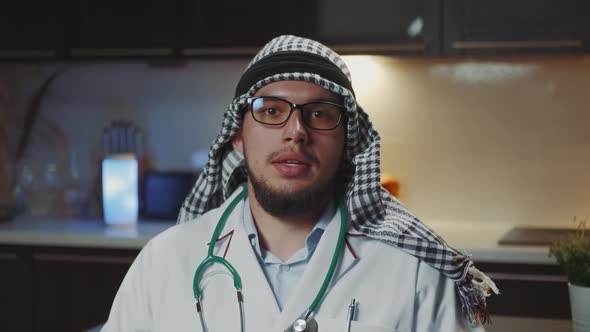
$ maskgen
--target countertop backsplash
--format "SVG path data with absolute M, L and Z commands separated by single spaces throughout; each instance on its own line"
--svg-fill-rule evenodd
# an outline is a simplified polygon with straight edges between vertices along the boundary
M 401 183 L 400 200 L 425 220 L 476 223 L 501 223 L 533 225 L 570 225 L 572 216 L 590 216 L 590 142 L 588 106 L 590 102 L 590 57 L 499 58 L 477 59 L 460 58 L 440 59 L 350 56 L 345 58 L 351 68 L 355 89 L 359 102 L 371 117 L 382 138 L 381 170 L 397 177 Z M 155 170 L 194 170 L 218 132 L 225 107 L 231 101 L 236 84 L 248 60 L 225 60 L 198 60 L 166 66 L 155 66 L 141 62 L 105 62 L 70 64 L 0 64 L 0 81 L 17 78 L 16 105 L 26 105 L 36 86 L 52 71 L 68 66 L 68 70 L 52 85 L 41 106 L 41 114 L 59 125 L 70 143 L 70 163 L 66 169 L 76 169 L 77 181 L 92 191 L 95 185 L 101 150 L 102 128 L 115 120 L 131 120 L 145 132 L 145 149 Z

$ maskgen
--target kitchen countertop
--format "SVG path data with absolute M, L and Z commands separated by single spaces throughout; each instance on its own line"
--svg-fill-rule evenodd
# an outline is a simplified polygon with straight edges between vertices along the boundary
M 557 264 L 555 258 L 548 256 L 548 246 L 498 245 L 498 241 L 515 226 L 526 226 L 533 227 L 539 225 L 516 225 L 508 223 L 477 223 L 438 221 L 430 221 L 426 224 L 437 232 L 449 245 L 467 255 L 471 255 L 475 262 L 498 263 L 553 264 Z M 541 227 L 550 227 L 548 226 L 538 226 Z
M 175 220 L 163 221 L 140 220 L 137 224 L 127 225 L 106 225 L 101 219 L 71 219 L 44 217 L 27 217 L 23 216 L 9 222 L 0 222 L 0 245 L 22 245 L 78 247 L 122 249 L 141 249 L 152 238 L 159 233 L 175 224 Z
M 111 226 L 107 225 L 99 219 L 75 219 L 28 217 L 21 216 L 12 221 L 0 223 L 0 245 L 26 245 L 101 248 L 120 249 L 140 249 L 154 236 L 175 224 L 174 220 L 164 221 L 154 221 L 140 220 L 137 224 L 128 226 Z M 465 223 L 441 221 L 428 221 L 427 224 L 446 240 L 448 244 L 465 254 L 471 255 L 475 262 L 504 263 L 557 264 L 555 259 L 547 256 L 548 246 L 516 246 L 498 245 L 498 240 L 516 225 L 505 223 Z

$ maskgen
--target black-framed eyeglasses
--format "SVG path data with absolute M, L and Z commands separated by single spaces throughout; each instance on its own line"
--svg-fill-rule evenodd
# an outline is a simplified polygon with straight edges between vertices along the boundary
M 257 122 L 268 125 L 281 125 L 287 122 L 296 108 L 301 111 L 303 122 L 307 127 L 318 130 L 332 130 L 338 127 L 343 117 L 346 110 L 344 106 L 329 102 L 320 101 L 301 104 L 296 104 L 277 97 L 269 97 L 261 96 L 247 99 L 253 117 Z

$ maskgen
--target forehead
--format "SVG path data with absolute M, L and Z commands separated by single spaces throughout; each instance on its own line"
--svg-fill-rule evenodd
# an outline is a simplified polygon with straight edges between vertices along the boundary
M 324 101 L 339 102 L 339 96 L 329 91 L 314 83 L 302 81 L 277 81 L 264 86 L 255 93 L 255 96 L 269 96 L 280 97 L 290 101 L 291 102 L 299 104 L 314 101 Z

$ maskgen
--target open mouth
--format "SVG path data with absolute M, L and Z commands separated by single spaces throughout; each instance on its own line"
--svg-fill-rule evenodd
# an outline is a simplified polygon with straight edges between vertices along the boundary
M 288 165 L 303 165 L 305 164 L 299 161 L 293 160 L 288 160 L 284 161 L 280 162 L 280 163 Z
M 272 164 L 281 176 L 292 178 L 297 177 L 305 176 L 311 167 L 311 163 L 310 158 L 303 153 L 299 152 L 286 152 L 280 154 L 272 160 Z

